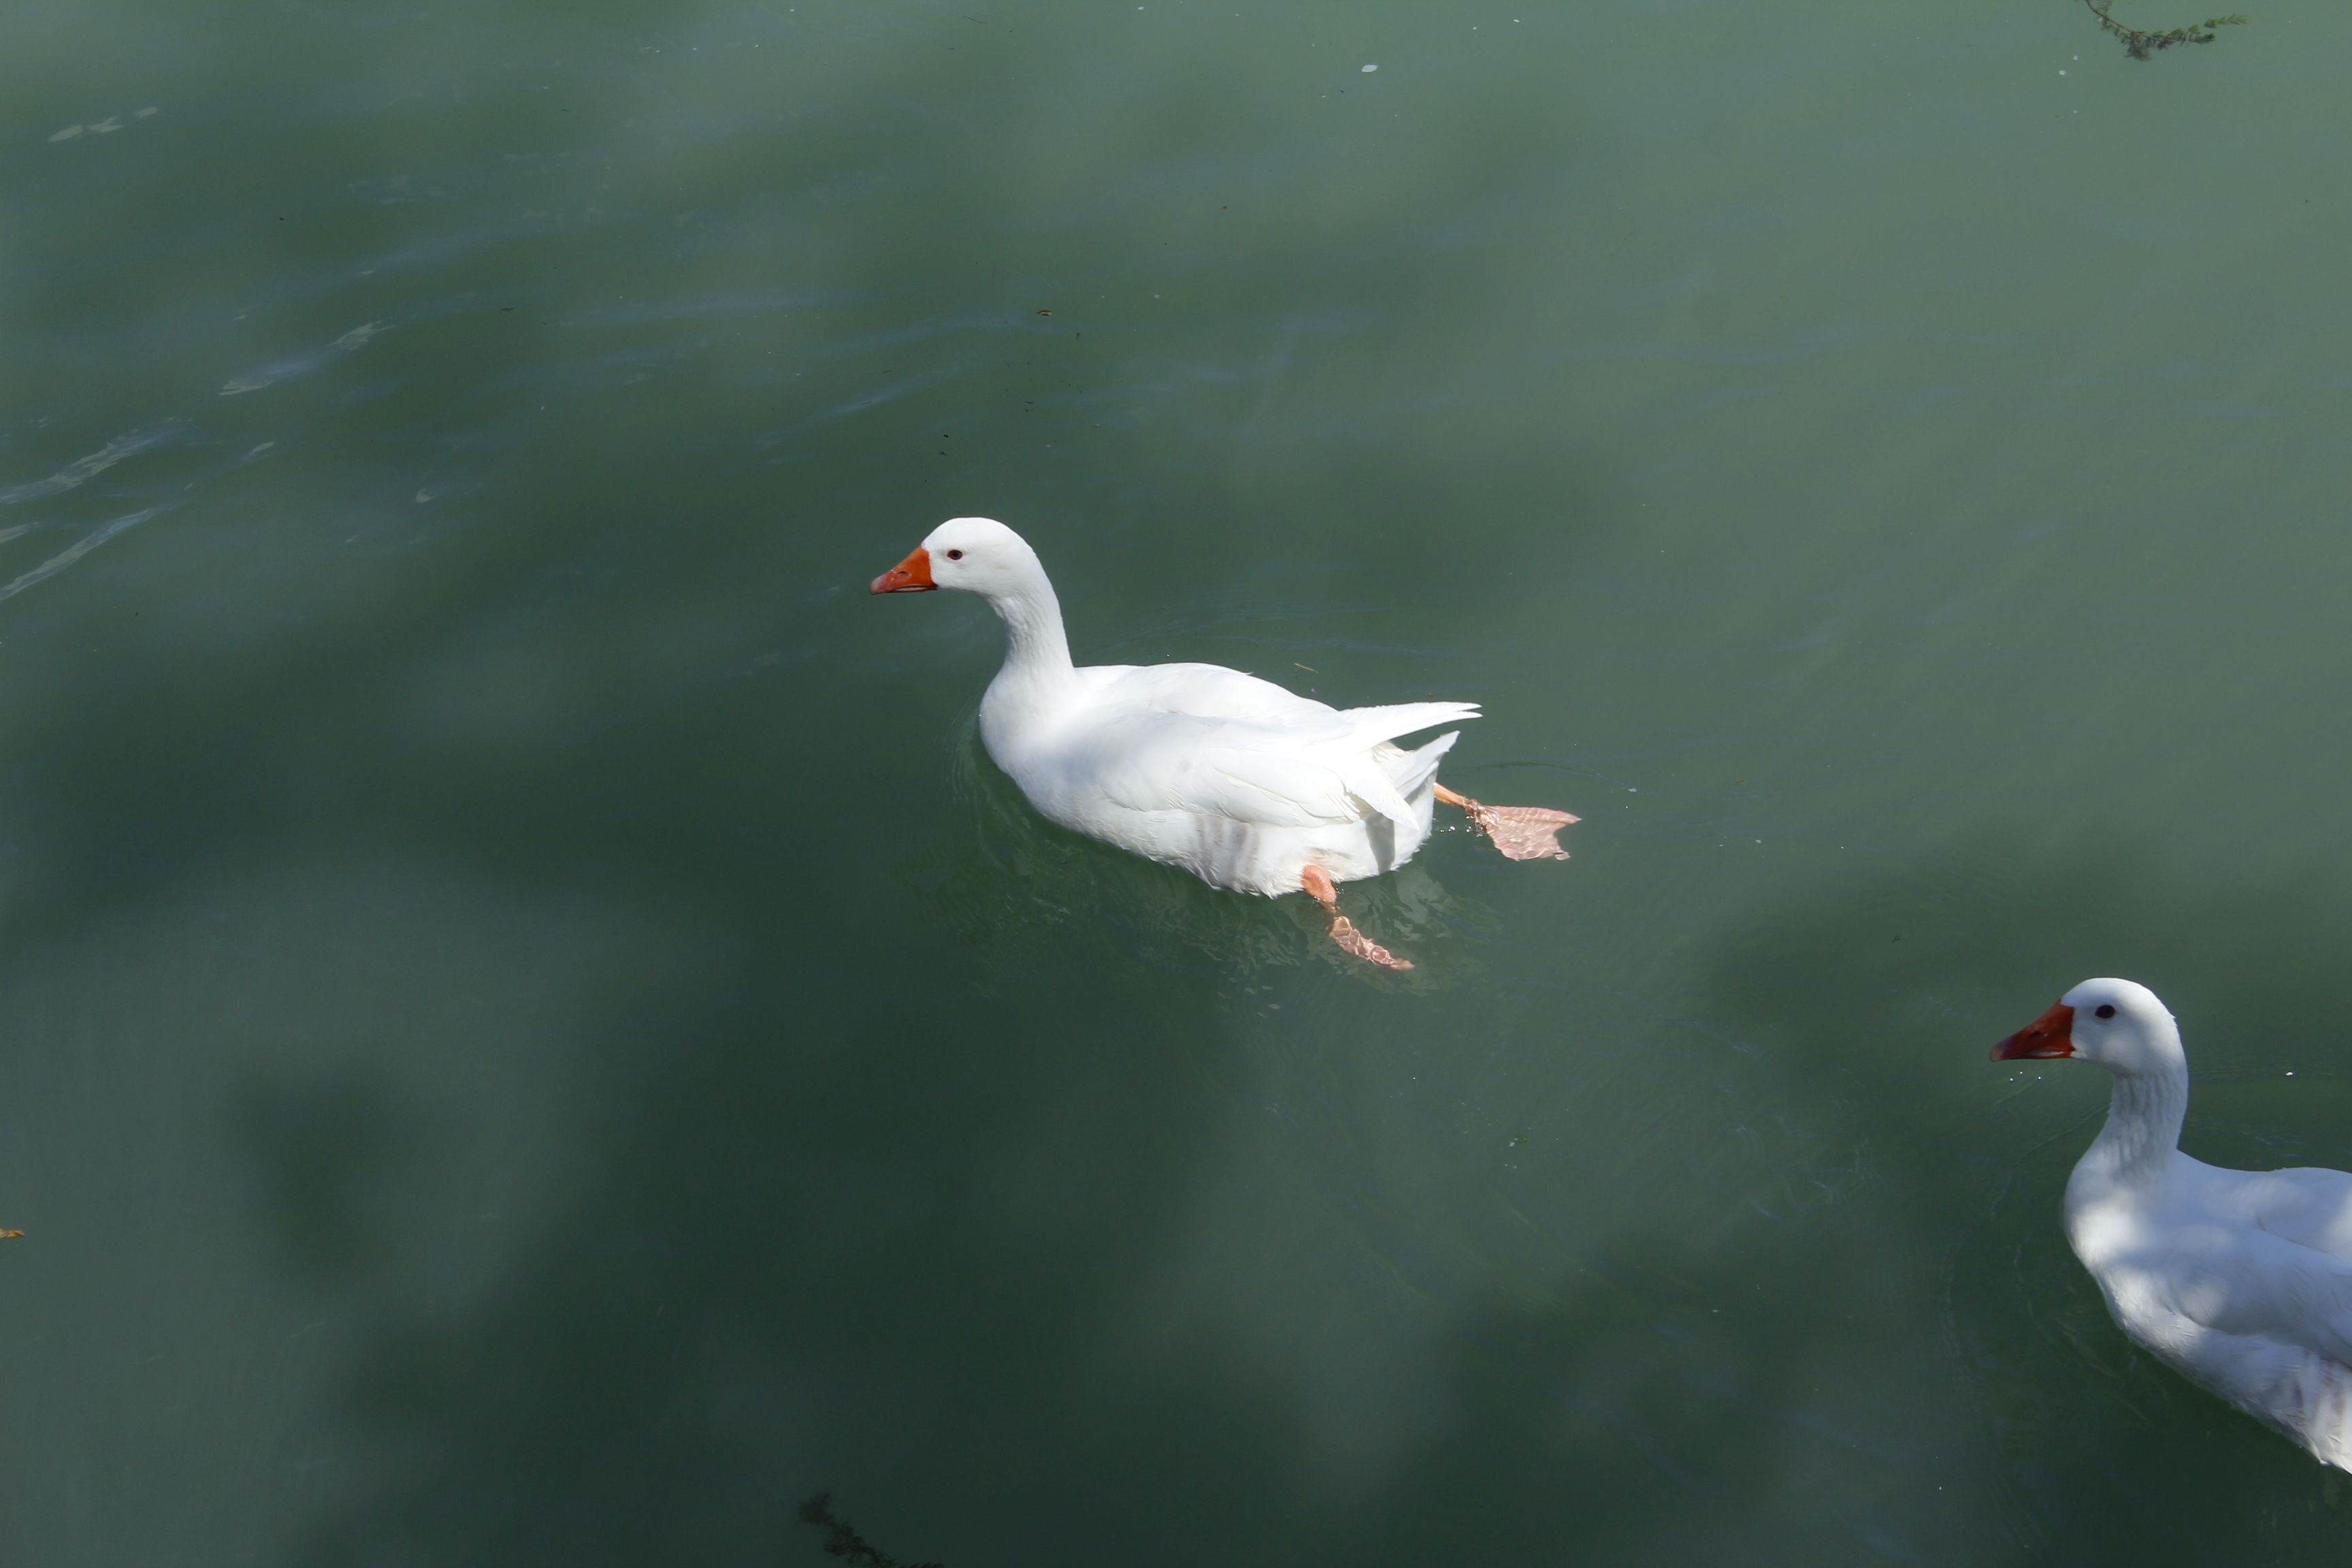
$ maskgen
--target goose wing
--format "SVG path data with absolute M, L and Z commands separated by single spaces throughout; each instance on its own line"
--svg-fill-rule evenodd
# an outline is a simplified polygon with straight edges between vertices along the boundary
M 1243 673 L 1208 665 L 1169 665 L 1124 668 L 1097 689 L 1092 714 L 1064 739 L 1073 762 L 1112 803 L 1135 810 L 1184 810 L 1258 825 L 1297 826 L 1359 822 L 1370 810 L 1407 824 L 1413 809 L 1375 754 L 1375 748 L 1395 736 L 1478 715 L 1475 704 L 1437 701 L 1339 710 Z
M 1071 764 L 1113 804 L 1138 811 L 1181 811 L 1223 816 L 1247 824 L 1299 827 L 1360 821 L 1367 807 L 1403 806 L 1387 782 L 1357 781 L 1376 794 L 1385 784 L 1388 799 L 1350 800 L 1350 773 L 1328 755 L 1332 740 L 1344 738 L 1344 727 L 1328 721 L 1319 734 L 1301 737 L 1296 728 L 1164 712 L 1127 712 L 1087 727 L 1066 740 Z
M 2173 1256 L 2162 1268 L 2166 1293 L 2182 1314 L 2217 1332 L 2263 1337 L 2293 1344 L 2347 1365 L 2352 1365 L 2352 1263 L 2255 1226 L 2225 1227 L 2192 1226 L 2177 1238 Z
M 2352 1173 L 2321 1168 L 2305 1167 L 2242 1174 L 2237 1184 L 2237 1200 L 2251 1223 L 2273 1235 L 2352 1264 Z
M 1409 823 L 1412 808 L 1348 717 L 1333 712 L 1314 725 L 1273 725 L 1175 713 L 1130 711 L 1087 726 L 1064 740 L 1070 765 L 1115 805 L 1140 811 L 1176 810 L 1223 816 L 1255 825 L 1297 826 L 1360 822 L 1370 811 Z
M 1150 666 L 1097 667 L 1100 680 L 1092 696 L 1105 707 L 1125 707 L 1203 718 L 1233 719 L 1295 731 L 1303 737 L 1328 733 L 1324 724 L 1336 717 L 1347 721 L 1347 733 L 1368 745 L 1443 724 L 1479 718 L 1479 704 L 1449 700 L 1339 710 L 1255 676 L 1223 667 L 1193 663 Z
M 1271 681 L 1223 667 L 1195 663 L 1177 663 L 1148 666 L 1097 667 L 1106 678 L 1095 694 L 1097 701 L 1150 710 L 1276 724 L 1316 722 L 1339 711 L 1326 703 L 1293 692 Z

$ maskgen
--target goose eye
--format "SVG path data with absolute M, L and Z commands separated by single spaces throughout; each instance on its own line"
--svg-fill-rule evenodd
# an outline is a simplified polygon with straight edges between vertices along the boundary
M 961 560 L 964 552 L 960 549 L 951 549 L 946 552 L 949 560 Z
M 2105 1019 L 2112 1018 L 2116 1013 L 2116 1007 L 2112 1005 L 2101 1005 L 2094 1010 L 2097 1018 Z

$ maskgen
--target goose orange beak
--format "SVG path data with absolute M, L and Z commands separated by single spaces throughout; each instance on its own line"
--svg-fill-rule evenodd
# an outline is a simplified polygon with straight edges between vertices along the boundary
M 896 566 L 873 580 L 870 590 L 874 595 L 930 591 L 938 587 L 931 575 L 930 561 L 927 549 L 918 547 Z
M 2074 1054 L 2070 1030 L 2074 1008 L 2062 1003 L 2053 1005 L 2030 1026 L 1999 1041 L 1991 1049 L 1990 1060 L 2063 1058 Z

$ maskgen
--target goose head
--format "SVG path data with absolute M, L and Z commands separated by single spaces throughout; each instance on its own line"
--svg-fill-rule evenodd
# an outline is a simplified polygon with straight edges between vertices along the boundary
M 1034 550 L 1014 531 L 989 518 L 968 517 L 949 520 L 935 528 L 923 542 L 895 567 L 873 580 L 870 592 L 877 594 L 958 589 L 996 599 L 1027 590 L 1043 576 L 1043 568 Z
M 1992 1060 L 2074 1058 L 2094 1061 L 2121 1076 L 2135 1077 L 2167 1073 L 2181 1065 L 2182 1054 L 2176 1022 L 2152 990 L 2125 979 L 2100 978 L 2081 982 L 2033 1023 L 1996 1043 L 1990 1053 Z

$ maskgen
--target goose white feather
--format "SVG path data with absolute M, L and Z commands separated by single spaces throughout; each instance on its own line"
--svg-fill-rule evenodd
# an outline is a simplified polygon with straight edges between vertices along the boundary
M 2316 1167 L 2252 1173 L 2213 1167 L 2182 1153 L 2178 1146 L 2188 1099 L 2188 1070 L 2177 1023 L 2152 992 L 2126 979 L 2095 979 L 2076 986 L 2036 1023 L 1994 1047 L 1995 1059 L 2076 1058 L 2099 1063 L 2115 1077 L 2106 1124 L 2073 1172 L 2065 1194 L 2065 1227 L 2072 1248 L 2098 1285 L 2111 1314 L 2128 1337 L 2191 1380 L 2287 1435 L 2325 1463 L 2352 1470 L 2352 1174 Z
M 1437 763 L 1457 738 L 1452 731 L 1412 750 L 1395 743 L 1403 736 L 1478 717 L 1476 703 L 1439 700 L 1340 710 L 1241 671 L 1203 664 L 1074 667 L 1057 599 L 1037 554 L 1015 531 L 992 519 L 957 518 L 940 525 L 894 571 L 875 581 L 876 593 L 955 588 L 981 595 L 1005 623 L 1008 654 L 980 706 L 980 731 L 986 752 L 1043 815 L 1062 826 L 1191 872 L 1221 888 L 1270 896 L 1297 891 L 1313 867 L 1338 882 L 1372 877 L 1407 862 L 1430 835 Z

